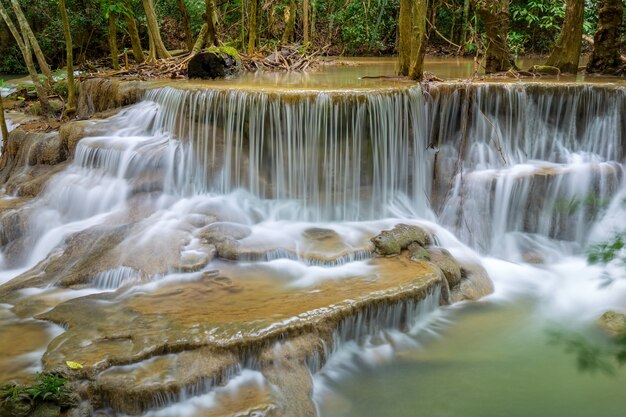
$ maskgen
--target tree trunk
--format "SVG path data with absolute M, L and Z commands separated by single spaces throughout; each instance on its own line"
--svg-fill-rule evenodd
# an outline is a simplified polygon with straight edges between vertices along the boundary
M 309 4 L 309 0 L 304 0 L 303 5 L 303 41 L 305 46 L 308 45 L 310 36 L 309 15 L 309 10 L 310 6 Z
M 310 31 L 310 42 L 313 43 L 315 39 L 316 18 L 317 18 L 316 6 L 316 2 L 317 1 L 313 0 L 311 2 L 311 19 L 309 33 Z
M 400 0 L 400 5 L 398 29 L 399 31 L 398 42 L 399 64 L 399 74 L 401 75 L 408 76 L 409 72 L 411 53 L 412 16 L 412 0 Z
M 22 54 L 31 80 L 36 90 L 37 94 L 42 106 L 42 110 L 43 114 L 47 114 L 50 108 L 49 106 L 47 93 L 40 81 L 32 58 L 32 52 L 30 48 L 30 44 L 26 36 L 23 39 L 7 12 L 1 1 L 0 3 L 0 18 L 1 16 L 15 39 Z
M 216 30 L 214 17 L 215 13 L 214 7 L 213 0 L 205 0 L 205 21 L 207 25 L 207 35 L 206 44 L 210 46 L 218 46 L 218 40 Z
M 129 35 L 131 42 L 133 53 L 134 58 L 136 63 L 139 64 L 144 62 L 144 56 L 140 38 L 136 23 L 135 17 L 129 14 L 125 14 L 124 16 L 127 24 Z M 128 10 L 131 10 L 130 0 L 125 0 L 125 4 Z
M 202 26 L 194 47 L 192 48 L 191 55 L 195 55 L 199 53 L 203 48 L 206 42 L 207 34 L 208 30 L 208 26 L 205 22 Z
M 553 50 L 546 63 L 547 66 L 552 66 L 558 68 L 562 72 L 576 74 L 578 70 L 578 65 L 580 57 L 583 30 L 584 10 L 584 0 L 566 0 L 566 10 L 564 23 L 561 33 Z
M 112 61 L 112 65 L 113 69 L 118 70 L 120 69 L 119 63 L 117 41 L 117 13 L 109 12 L 108 21 L 108 40 Z
M 11 4 L 19 25 L 24 37 L 25 42 L 29 42 L 36 57 L 37 61 L 42 73 L 47 77 L 49 83 L 52 81 L 52 73 L 49 65 L 48 65 L 44 55 L 34 34 L 24 15 L 22 10 L 17 0 L 11 0 Z
M 258 0 L 249 0 L 249 26 L 248 47 L 247 51 L 249 55 L 254 53 L 257 35 L 257 17 Z
M 2 154 L 6 151 L 8 143 L 9 134 L 6 123 L 4 112 L 3 100 L 0 94 L 0 131 L 2 135 Z
M 471 23 L 469 22 L 470 0 L 464 0 L 463 13 L 462 24 L 461 26 L 462 28 L 461 45 L 465 45 L 467 41 L 467 34 L 468 32 L 471 28 Z
M 426 15 L 428 7 L 428 0 L 414 0 L 412 18 L 411 52 L 410 59 L 409 78 L 416 80 L 421 80 L 423 76 L 423 65 L 425 53 L 426 39 Z
M 473 0 L 477 13 L 483 20 L 485 27 L 488 42 L 486 54 L 486 63 L 485 67 L 487 73 L 499 72 L 517 68 L 507 43 L 507 38 L 509 26 L 509 0 Z
M 152 0 L 142 0 L 144 9 L 146 14 L 149 38 L 150 42 L 150 47 L 149 60 L 153 61 L 157 59 L 163 59 L 171 57 L 164 44 L 161 37 L 157 17 Z
M 586 68 L 587 73 L 615 74 L 622 68 L 622 64 L 620 56 L 621 30 L 621 26 L 623 18 L 623 7 L 622 0 L 605 0 L 600 3 L 600 6 L 597 31 L 594 36 L 594 47 L 589 61 Z
M 285 13 L 285 22 L 286 24 L 281 43 L 284 45 L 292 42 L 295 25 L 296 13 L 296 0 L 290 0 L 289 6 Z
M 241 32 L 240 34 L 241 40 L 240 38 L 241 44 L 241 50 L 243 51 L 245 47 L 245 43 L 246 39 L 245 34 L 246 34 L 245 27 L 245 0 L 240 0 L 241 2 L 241 8 L 240 12 L 241 16 L 241 29 L 240 27 Z
M 194 45 L 193 34 L 192 36 L 191 28 L 189 22 L 187 10 L 183 0 L 178 0 L 178 7 L 181 15 L 182 23 L 185 33 L 185 42 L 187 50 L 191 52 Z
M 76 109 L 75 87 L 73 63 L 73 47 L 71 33 L 65 4 L 65 0 L 59 0 L 59 8 L 61 19 L 63 24 L 63 28 L 66 45 L 67 76 L 68 100 L 65 111 L 65 115 L 69 117 L 75 113 Z

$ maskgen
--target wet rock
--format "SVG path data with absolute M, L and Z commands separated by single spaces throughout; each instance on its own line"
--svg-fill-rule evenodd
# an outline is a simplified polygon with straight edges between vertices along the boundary
M 480 264 L 467 263 L 465 262 L 461 264 L 461 283 L 451 291 L 450 298 L 450 302 L 454 303 L 461 301 L 475 301 L 494 292 L 493 283 L 489 277 L 487 272 Z
M 416 242 L 412 242 L 407 248 L 411 260 L 416 261 L 430 261 L 431 258 L 428 250 Z
M 443 273 L 451 290 L 460 284 L 462 279 L 461 269 L 456 259 L 452 256 L 448 250 L 441 248 L 430 248 L 427 250 L 430 262 L 434 263 Z
M 236 374 L 239 368 L 238 358 L 230 353 L 218 353 L 205 348 L 186 351 L 176 354 L 162 355 L 133 365 L 113 367 L 97 376 L 95 389 L 102 402 L 102 406 L 109 407 L 130 415 L 139 415 L 145 410 L 181 400 L 182 398 L 206 392 L 213 388 L 226 383 L 230 378 Z
M 161 229 L 159 239 L 148 238 L 149 234 L 154 232 L 151 222 L 143 223 L 106 226 L 97 226 L 68 236 L 63 244 L 59 245 L 48 257 L 33 268 L 0 287 L 0 299 L 11 299 L 15 291 L 29 287 L 38 288 L 50 286 L 71 287 L 82 286 L 91 282 L 92 278 L 99 273 L 125 267 L 138 271 L 144 277 L 165 275 L 171 268 L 179 263 L 181 251 L 191 238 L 187 232 L 174 229 Z
M 180 262 L 173 268 L 182 272 L 195 272 L 200 270 L 204 267 L 215 257 L 217 252 L 215 246 L 209 244 L 209 246 L 200 250 L 187 250 L 182 252 Z
M 67 411 L 67 417 L 91 417 L 94 412 L 93 408 L 89 402 L 85 401 L 79 404 L 78 406 Z
M 598 324 L 602 330 L 612 337 L 617 337 L 626 334 L 626 314 L 621 313 L 614 311 L 607 311 L 599 318 Z
M 17 172 L 6 181 L 5 186 L 7 192 L 20 197 L 34 197 L 39 196 L 47 184 L 53 176 L 67 168 L 69 162 L 64 162 L 57 165 L 42 165 L 28 166 Z
M 73 156 L 77 145 L 80 140 L 86 137 L 104 133 L 105 129 L 103 127 L 99 127 L 92 121 L 73 121 L 75 122 L 64 123 L 59 129 L 59 135 L 61 142 L 68 153 L 68 154 Z
M 379 235 L 375 236 L 371 241 L 375 246 L 377 253 L 384 256 L 398 255 L 412 243 L 414 242 L 424 247 L 429 246 L 432 242 L 431 235 L 419 226 L 402 224 L 398 224 L 391 230 L 382 231 Z
M 188 77 L 191 79 L 195 78 L 208 79 L 223 78 L 235 74 L 241 70 L 241 61 L 235 56 L 218 50 L 202 52 L 197 54 L 189 61 L 188 68 Z
M 237 260 L 242 258 L 240 248 L 239 242 L 230 238 L 226 238 L 220 241 L 216 241 L 215 245 L 217 252 L 218 256 L 224 259 L 231 260 Z
M 526 263 L 533 264 L 537 264 L 537 265 L 545 263 L 545 259 L 543 255 L 541 253 L 532 251 L 527 251 L 529 252 L 525 252 L 522 254 L 522 258 Z
M 247 226 L 241 224 L 230 222 L 215 222 L 203 228 L 197 233 L 198 237 L 202 238 L 209 242 L 219 242 L 227 239 L 240 240 L 248 237 L 251 233 L 251 229 Z
M 102 371 L 112 366 L 136 363 L 167 352 L 178 352 L 206 347 L 217 352 L 238 352 L 246 357 L 263 346 L 268 346 L 306 333 L 331 343 L 333 333 L 343 320 L 366 310 L 424 298 L 443 282 L 441 272 L 431 264 L 413 262 L 401 257 L 372 259 L 372 272 L 363 276 L 324 281 L 315 285 L 298 289 L 285 286 L 272 276 L 262 277 L 263 268 L 257 270 L 231 265 L 220 271 L 220 276 L 230 279 L 230 285 L 222 285 L 212 279 L 165 284 L 151 291 L 117 299 L 115 293 L 100 294 L 69 300 L 36 317 L 67 325 L 68 330 L 51 342 L 43 359 L 45 370 L 61 366 L 68 357 L 82 364 L 87 374 Z M 108 317 L 105 321 L 99 320 L 95 323 L 96 317 Z
M 331 229 L 321 228 L 307 228 L 303 233 L 303 235 L 306 239 L 320 241 L 332 239 L 340 239 L 339 234 L 335 231 Z
M 108 78 L 93 78 L 84 80 L 79 83 L 77 106 L 77 115 L 84 118 L 92 116 L 96 113 L 136 103 L 140 98 L 146 87 L 145 84 L 138 82 L 121 81 Z
M 275 399 L 280 415 L 296 417 L 317 417 L 316 407 L 312 399 L 313 389 L 313 383 L 310 371 L 303 361 L 291 359 L 286 360 L 278 360 L 272 366 L 264 367 L 261 372 L 273 386 L 275 391 Z
M 534 65 L 527 71 L 533 74 L 544 75 L 560 75 L 560 69 L 556 67 L 552 66 L 544 65 Z
M 205 241 L 215 246 L 218 256 L 225 259 L 232 260 L 236 260 L 241 258 L 240 244 L 238 240 L 243 239 L 251 234 L 251 229 L 245 225 L 229 222 L 217 222 L 209 225 L 199 230 L 196 235 Z
M 0 401 L 0 415 L 9 417 L 28 417 L 32 415 L 33 407 L 31 403 L 26 401 L 20 401 L 7 400 L 3 401 Z
M 41 165 L 53 165 L 61 163 L 67 159 L 68 154 L 64 148 L 57 132 L 32 132 L 23 128 L 19 128 L 14 130 L 10 133 L 7 148 L 3 153 L 0 162 L 0 181 L 5 182 L 13 175 L 20 173 L 26 166 Z
M 37 406 L 32 414 L 32 417 L 59 417 L 61 414 L 61 410 L 60 406 L 46 402 L 44 402 Z

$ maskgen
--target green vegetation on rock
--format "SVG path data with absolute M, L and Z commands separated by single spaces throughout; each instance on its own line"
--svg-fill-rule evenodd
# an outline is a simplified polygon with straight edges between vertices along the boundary
M 4 385 L 0 389 L 0 415 L 4 415 L 16 417 L 35 415 L 49 416 L 60 415 L 60 410 L 69 409 L 77 404 L 77 399 L 71 388 L 67 379 L 63 375 L 52 372 L 43 372 L 37 373 L 35 381 L 32 385 L 24 385 L 12 383 Z

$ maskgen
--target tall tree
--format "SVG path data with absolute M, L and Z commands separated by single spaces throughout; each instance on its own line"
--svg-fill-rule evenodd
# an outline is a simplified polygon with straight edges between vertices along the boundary
M 290 43 L 293 39 L 294 30 L 295 26 L 296 14 L 296 0 L 290 0 L 289 7 L 285 9 L 285 30 L 282 37 L 282 44 L 286 44 Z
M 409 74 L 409 70 L 411 53 L 412 21 L 412 0 L 400 0 L 400 6 L 398 28 L 399 33 L 398 42 L 399 64 L 399 73 L 405 76 Z
M 201 28 L 200 32 L 194 45 L 191 52 L 191 55 L 195 55 L 199 53 L 203 48 L 206 42 L 208 34 L 208 26 L 205 22 Z
M 39 78 L 32 57 L 32 52 L 27 35 L 22 36 L 16 27 L 0 0 L 0 16 L 4 21 L 16 41 L 24 59 L 30 78 L 36 90 L 40 102 L 41 102 L 43 114 L 47 114 L 50 110 L 47 92 Z
M 399 34 L 398 45 L 400 74 L 404 75 L 416 80 L 420 80 L 423 75 L 423 64 L 425 52 L 426 38 L 426 16 L 428 5 L 428 0 L 400 0 L 399 28 Z
M 623 64 L 620 57 L 621 35 L 621 30 L 624 8 L 622 0 L 602 0 L 600 6 L 597 31 L 594 36 L 594 44 L 592 53 L 586 68 L 587 72 L 591 73 L 614 74 L 622 68 Z
M 478 14 L 483 20 L 487 38 L 486 62 L 485 67 L 487 73 L 499 72 L 517 68 L 507 42 L 507 38 L 509 27 L 509 0 L 472 0 L 475 8 Z
M 119 62 L 117 42 L 117 13 L 112 11 L 108 11 L 107 15 L 108 23 L 108 31 L 107 29 L 108 36 L 108 40 L 110 53 L 112 61 L 112 67 L 116 70 L 120 69 Z
M 65 111 L 65 115 L 69 117 L 75 113 L 76 109 L 75 87 L 73 63 L 73 47 L 70 27 L 66 9 L 65 0 L 59 0 L 59 8 L 61 19 L 63 24 L 63 28 L 66 45 L 67 76 L 68 96 L 68 100 Z
M 153 0 L 142 0 L 143 5 L 146 16 L 148 29 L 149 40 L 150 48 L 148 61 L 154 62 L 157 59 L 163 59 L 171 57 L 161 38 L 159 26 L 156 13 L 153 2 Z
M 246 14 L 246 5 L 245 0 L 240 0 L 240 16 L 241 20 L 240 31 L 240 35 L 241 49 L 243 50 L 245 46 L 246 40 L 245 33 L 246 35 L 246 25 L 245 27 L 246 18 L 245 20 Z
M 187 9 L 185 5 L 184 0 L 177 0 L 179 11 L 181 15 L 182 22 L 183 28 L 185 32 L 185 43 L 188 51 L 192 51 L 194 44 L 193 36 L 192 34 L 188 16 Z
M 34 53 L 41 71 L 47 78 L 49 83 L 52 81 L 52 73 L 38 42 L 17 0 L 11 0 L 11 5 L 12 7 L 20 28 L 24 37 L 24 41 L 29 43 L 31 48 Z
M 566 0 L 566 9 L 564 23 L 561 33 L 553 50 L 546 63 L 549 66 L 553 66 L 559 68 L 561 72 L 577 74 L 580 56 L 583 30 L 584 12 L 584 0 Z
M 307 44 L 308 46 L 310 35 L 310 25 L 309 12 L 310 7 L 309 0 L 304 0 L 303 3 L 303 41 L 306 47 Z
M 205 0 L 205 9 L 204 18 L 205 22 L 202 26 L 197 39 L 191 51 L 191 55 L 195 55 L 201 51 L 206 46 L 219 46 L 219 41 L 216 34 L 214 15 L 215 17 L 214 5 L 212 0 Z
M 135 18 L 132 12 L 132 8 L 129 0 L 124 0 L 124 4 L 125 8 L 123 15 L 125 20 L 127 24 L 129 35 L 131 42 L 135 62 L 139 64 L 144 62 L 144 58 L 143 51 L 139 34 Z
M 215 10 L 213 0 L 205 0 L 205 12 L 204 16 L 207 27 L 207 35 L 206 44 L 210 46 L 218 46 L 218 39 L 216 30 L 215 19 Z
M 257 18 L 258 0 L 249 0 L 249 27 L 248 46 L 247 50 L 248 54 L 252 54 L 255 49 L 256 40 L 257 36 Z
M 428 0 L 414 0 L 412 18 L 412 37 L 410 61 L 409 74 L 409 78 L 416 80 L 421 80 L 423 76 L 423 65 L 425 53 L 426 39 L 426 15 L 428 7 Z
M 467 41 L 467 35 L 471 27 L 471 22 L 469 18 L 470 4 L 470 0 L 464 0 L 463 12 L 462 21 L 462 28 L 461 45 L 465 45 Z

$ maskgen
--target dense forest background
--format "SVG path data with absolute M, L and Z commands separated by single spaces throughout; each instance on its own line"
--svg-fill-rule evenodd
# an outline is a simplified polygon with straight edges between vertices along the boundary
M 328 55 L 390 55 L 396 53 L 400 0 L 258 0 L 258 48 L 268 50 L 276 49 L 284 40 L 286 31 L 290 31 L 291 8 L 296 7 L 291 41 L 304 45 L 304 15 L 306 6 L 310 35 L 305 43 L 308 47 L 321 50 Z M 110 48 L 107 33 L 110 13 L 131 14 L 135 17 L 143 45 L 148 45 L 147 23 L 141 0 L 66 0 L 74 46 L 75 61 L 80 64 L 107 56 Z M 428 54 L 473 55 L 483 53 L 486 47 L 485 31 L 470 0 L 434 0 L 429 2 L 427 16 Z M 507 41 L 514 55 L 531 54 L 547 54 L 553 48 L 562 26 L 565 13 L 565 2 L 561 0 L 511 0 L 509 8 L 510 26 Z M 205 0 L 154 0 L 162 38 L 168 50 L 185 49 L 188 26 L 194 39 L 198 34 L 204 21 Z M 18 0 L 40 44 L 41 48 L 52 67 L 62 67 L 66 56 L 62 24 L 58 11 L 58 0 Z M 244 50 L 249 24 L 249 0 L 215 0 L 214 21 L 222 44 Z M 18 47 L 4 23 L 0 20 L 0 73 L 26 73 L 24 62 Z M 585 0 L 584 34 L 593 37 L 597 24 L 599 1 Z M 126 19 L 120 18 L 115 21 L 119 32 L 117 41 L 120 54 L 130 48 L 129 33 Z M 184 22 L 181 7 L 186 10 L 188 25 Z

